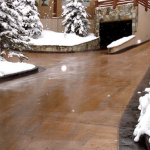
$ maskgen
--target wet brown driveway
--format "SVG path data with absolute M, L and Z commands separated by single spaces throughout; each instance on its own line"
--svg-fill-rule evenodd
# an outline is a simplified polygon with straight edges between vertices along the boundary
M 118 130 L 120 118 L 134 91 L 146 72 L 150 64 L 150 43 L 148 43 L 121 54 L 115 55 L 106 55 L 100 52 L 75 53 L 65 54 L 48 54 L 26 53 L 30 58 L 29 62 L 42 67 L 46 68 L 46 70 L 42 72 L 3 83 L 0 84 L 0 150 L 118 150 Z M 66 64 L 67 70 L 63 72 L 60 68 Z

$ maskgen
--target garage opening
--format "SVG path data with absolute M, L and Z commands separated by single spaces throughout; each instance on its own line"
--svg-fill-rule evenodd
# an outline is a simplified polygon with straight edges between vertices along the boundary
M 110 22 L 100 23 L 100 48 L 103 49 L 107 49 L 107 45 L 108 45 L 114 41 L 115 41 L 123 37 L 132 35 L 132 20 L 126 20 L 128 21 L 124 21 Z

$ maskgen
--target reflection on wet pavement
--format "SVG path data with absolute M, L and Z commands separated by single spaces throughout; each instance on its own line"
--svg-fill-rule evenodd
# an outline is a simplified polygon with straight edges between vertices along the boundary
M 52 54 L 30 53 L 25 53 L 30 58 L 28 62 L 45 68 L 45 70 L 35 74 L 10 81 L 6 82 L 0 84 L 0 150 L 83 150 L 116 150 L 118 147 L 118 129 L 121 116 L 133 93 L 149 66 L 150 62 L 149 53 L 150 42 L 129 51 L 118 55 L 106 55 L 100 52 L 75 53 L 63 54 Z M 11 58 L 11 61 L 19 61 L 15 58 Z

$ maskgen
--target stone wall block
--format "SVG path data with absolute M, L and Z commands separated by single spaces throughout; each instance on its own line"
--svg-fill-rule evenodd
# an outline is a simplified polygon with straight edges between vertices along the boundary
M 73 46 L 55 46 L 49 45 L 43 46 L 45 45 L 37 46 L 32 45 L 32 49 L 30 50 L 34 51 L 49 52 L 69 52 L 84 51 L 98 49 L 100 49 L 99 42 L 99 37 L 98 39 L 91 41 L 81 44 Z
M 118 15 L 120 12 L 120 10 L 117 9 L 116 12 Z
M 136 13 L 133 13 L 132 16 L 134 18 L 136 18 Z
M 136 18 L 132 19 L 132 23 L 136 23 L 136 19 L 134 19 Z
M 132 27 L 135 27 L 135 23 L 132 23 Z
M 99 7 L 100 12 L 101 11 L 100 15 L 101 13 L 101 17 L 99 17 L 99 20 L 95 20 L 97 23 L 102 22 L 109 22 L 116 21 L 127 20 L 131 20 L 136 19 L 136 21 L 137 22 L 133 21 L 135 24 L 131 27 L 135 26 L 135 28 L 133 29 L 135 33 L 137 27 L 138 17 L 138 7 L 134 7 L 133 4 L 126 4 L 124 5 L 119 5 L 115 8 L 117 9 L 113 9 L 113 7 L 112 6 L 108 7 Z M 94 32 L 99 33 L 99 27 L 96 25 L 97 26 L 95 30 L 97 30 Z M 103 14 L 105 14 L 106 13 L 105 17 Z M 96 14 L 97 16 L 100 14 Z

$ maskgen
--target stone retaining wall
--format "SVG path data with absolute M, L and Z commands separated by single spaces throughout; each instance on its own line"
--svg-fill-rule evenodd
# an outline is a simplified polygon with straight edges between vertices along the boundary
M 136 34 L 135 33 L 137 29 L 138 21 L 138 6 L 134 7 L 133 4 L 127 4 L 123 5 L 118 5 L 115 10 L 112 6 L 108 7 L 97 7 L 95 10 L 95 32 L 98 37 L 99 35 L 99 31 L 101 21 L 102 22 L 108 22 L 119 21 L 128 20 L 132 20 L 132 34 Z
M 100 49 L 99 41 L 99 37 L 98 39 L 96 39 L 92 41 L 91 41 L 81 44 L 73 46 L 56 46 L 48 45 L 44 45 L 34 46 L 36 45 L 31 46 L 31 50 L 28 51 L 41 52 L 76 52 L 85 51 L 96 50 Z

